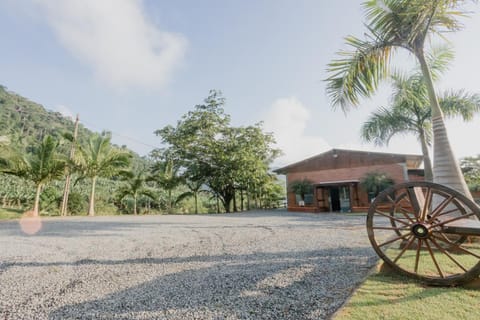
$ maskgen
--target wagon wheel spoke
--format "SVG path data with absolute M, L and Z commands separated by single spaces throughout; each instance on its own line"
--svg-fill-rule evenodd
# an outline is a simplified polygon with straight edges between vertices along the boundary
M 428 221 L 434 221 L 435 218 L 439 218 L 439 217 L 453 213 L 457 211 L 460 211 L 458 212 L 462 213 L 460 209 L 461 208 L 457 208 L 449 210 L 443 212 L 439 214 L 434 217 L 433 217 Z
M 471 213 L 470 213 L 460 216 L 446 220 L 440 222 L 435 224 L 432 224 L 432 228 L 439 227 L 452 222 L 463 219 L 467 218 L 471 216 L 473 216 L 476 214 L 473 212 Z
M 407 199 L 412 207 L 413 209 L 413 213 L 417 219 L 418 221 L 421 217 L 419 215 L 421 209 L 421 205 L 419 200 L 417 196 L 417 192 L 419 192 L 418 188 L 416 187 L 408 187 L 407 190 L 407 195 L 408 195 Z
M 412 223 L 416 222 L 414 221 L 416 220 L 414 220 L 407 214 L 412 213 L 411 210 L 404 209 L 403 207 L 399 206 L 397 208 L 401 209 L 400 212 L 403 215 Z
M 444 199 L 432 212 L 429 221 L 433 221 L 442 211 L 442 210 L 446 208 L 450 202 L 454 199 L 454 196 L 450 195 L 449 197 Z
M 382 247 L 386 245 L 397 241 L 401 239 L 403 239 L 411 235 L 412 233 L 410 232 L 408 233 L 407 233 L 401 236 L 397 237 L 394 238 L 383 243 L 378 245 L 378 247 Z
M 399 212 L 408 220 L 412 223 L 414 223 L 414 220 L 407 214 L 411 214 L 412 213 L 411 210 L 406 209 L 404 208 L 399 204 L 401 200 L 405 197 L 405 194 L 402 194 L 397 201 L 393 200 L 388 194 L 386 198 L 392 203 L 394 207 L 392 208 L 397 209 L 399 209 L 398 213 Z M 404 219 L 402 218 L 398 218 L 397 216 L 397 219 Z
M 421 214 L 421 221 L 425 221 L 427 219 L 425 219 L 428 215 L 428 211 L 429 211 L 432 200 L 433 193 L 431 188 L 428 188 L 426 192 L 424 204 Z
M 430 246 L 427 240 L 425 240 L 425 244 L 428 249 L 428 251 L 436 268 L 438 271 L 438 272 L 442 279 L 443 278 L 445 277 L 438 263 Z
M 390 215 L 385 213 L 378 210 L 377 210 L 374 212 L 382 216 L 386 217 L 390 219 L 398 222 L 407 226 L 409 226 L 410 225 L 406 222 L 399 219 L 400 218 L 393 217 Z
M 409 239 L 408 243 L 406 244 L 402 250 L 393 261 L 393 263 L 396 263 L 401 257 L 405 252 L 411 245 L 415 239 L 416 238 L 412 235 Z
M 422 245 L 422 239 L 418 239 L 418 243 L 416 253 L 415 264 L 414 268 L 414 272 L 417 273 L 418 271 L 418 267 L 419 263 L 420 253 Z
M 434 238 L 448 244 L 456 249 L 468 254 L 469 254 L 479 259 L 480 259 L 480 255 L 477 254 L 472 252 L 469 250 L 464 248 L 448 239 L 443 233 L 439 233 L 442 235 L 443 239 L 437 236 L 433 235 Z
M 405 231 L 410 230 L 410 228 L 408 227 L 399 228 L 395 227 L 372 227 L 372 229 L 384 230 L 388 230 Z
M 443 253 L 452 261 L 458 266 L 465 272 L 469 271 L 457 260 L 448 253 L 445 249 L 440 246 L 434 238 L 430 238 L 430 240 L 437 248 L 439 250 Z

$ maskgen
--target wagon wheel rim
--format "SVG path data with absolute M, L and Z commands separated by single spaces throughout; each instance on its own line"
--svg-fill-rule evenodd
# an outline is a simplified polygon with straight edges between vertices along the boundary
M 378 195 L 370 207 L 367 217 L 367 231 L 372 246 L 379 256 L 390 266 L 399 272 L 431 284 L 442 285 L 452 285 L 461 283 L 469 280 L 480 274 L 480 235 L 469 235 L 467 240 L 467 236 L 459 236 L 445 232 L 445 221 L 463 221 L 474 218 L 480 219 L 479 207 L 470 200 L 458 192 L 444 186 L 428 182 L 410 182 L 391 187 Z

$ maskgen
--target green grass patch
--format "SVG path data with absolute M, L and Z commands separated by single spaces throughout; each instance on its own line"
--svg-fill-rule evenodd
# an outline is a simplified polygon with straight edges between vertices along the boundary
M 394 274 L 393 271 L 370 274 L 366 280 L 356 291 L 348 302 L 336 315 L 333 319 L 337 320 L 366 319 L 433 319 L 437 320 L 446 319 L 480 319 L 480 312 L 478 305 L 480 298 L 480 279 L 475 280 L 476 285 L 469 285 L 476 288 L 460 287 L 437 287 L 427 286 L 419 282 L 403 276 Z
M 21 218 L 22 214 L 23 214 L 23 210 L 19 209 L 4 208 L 0 208 L 0 220 L 4 220 Z

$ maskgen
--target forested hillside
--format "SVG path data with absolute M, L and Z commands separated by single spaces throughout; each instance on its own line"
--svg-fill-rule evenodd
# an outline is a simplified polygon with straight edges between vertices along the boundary
M 50 135 L 55 138 L 59 138 L 65 133 L 73 133 L 74 125 L 73 120 L 65 117 L 60 113 L 47 110 L 41 105 L 31 101 L 15 93 L 7 91 L 5 87 L 0 85 L 0 136 L 6 136 L 12 145 L 21 149 L 26 149 L 41 140 L 46 135 Z M 80 125 L 78 134 L 80 142 L 84 142 L 94 133 Z

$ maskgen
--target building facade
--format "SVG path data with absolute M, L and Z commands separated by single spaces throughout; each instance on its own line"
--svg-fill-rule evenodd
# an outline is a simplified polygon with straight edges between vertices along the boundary
M 423 180 L 423 169 L 419 169 L 424 157 L 419 155 L 396 154 L 337 149 L 334 149 L 273 171 L 279 174 L 286 174 L 287 192 L 287 207 L 289 211 L 320 212 L 367 212 L 371 197 L 367 192 L 361 188 L 360 181 L 366 174 L 374 172 L 384 173 L 397 183 Z M 306 195 L 303 202 L 289 187 L 292 182 L 304 179 L 311 181 L 313 186 L 312 194 Z

